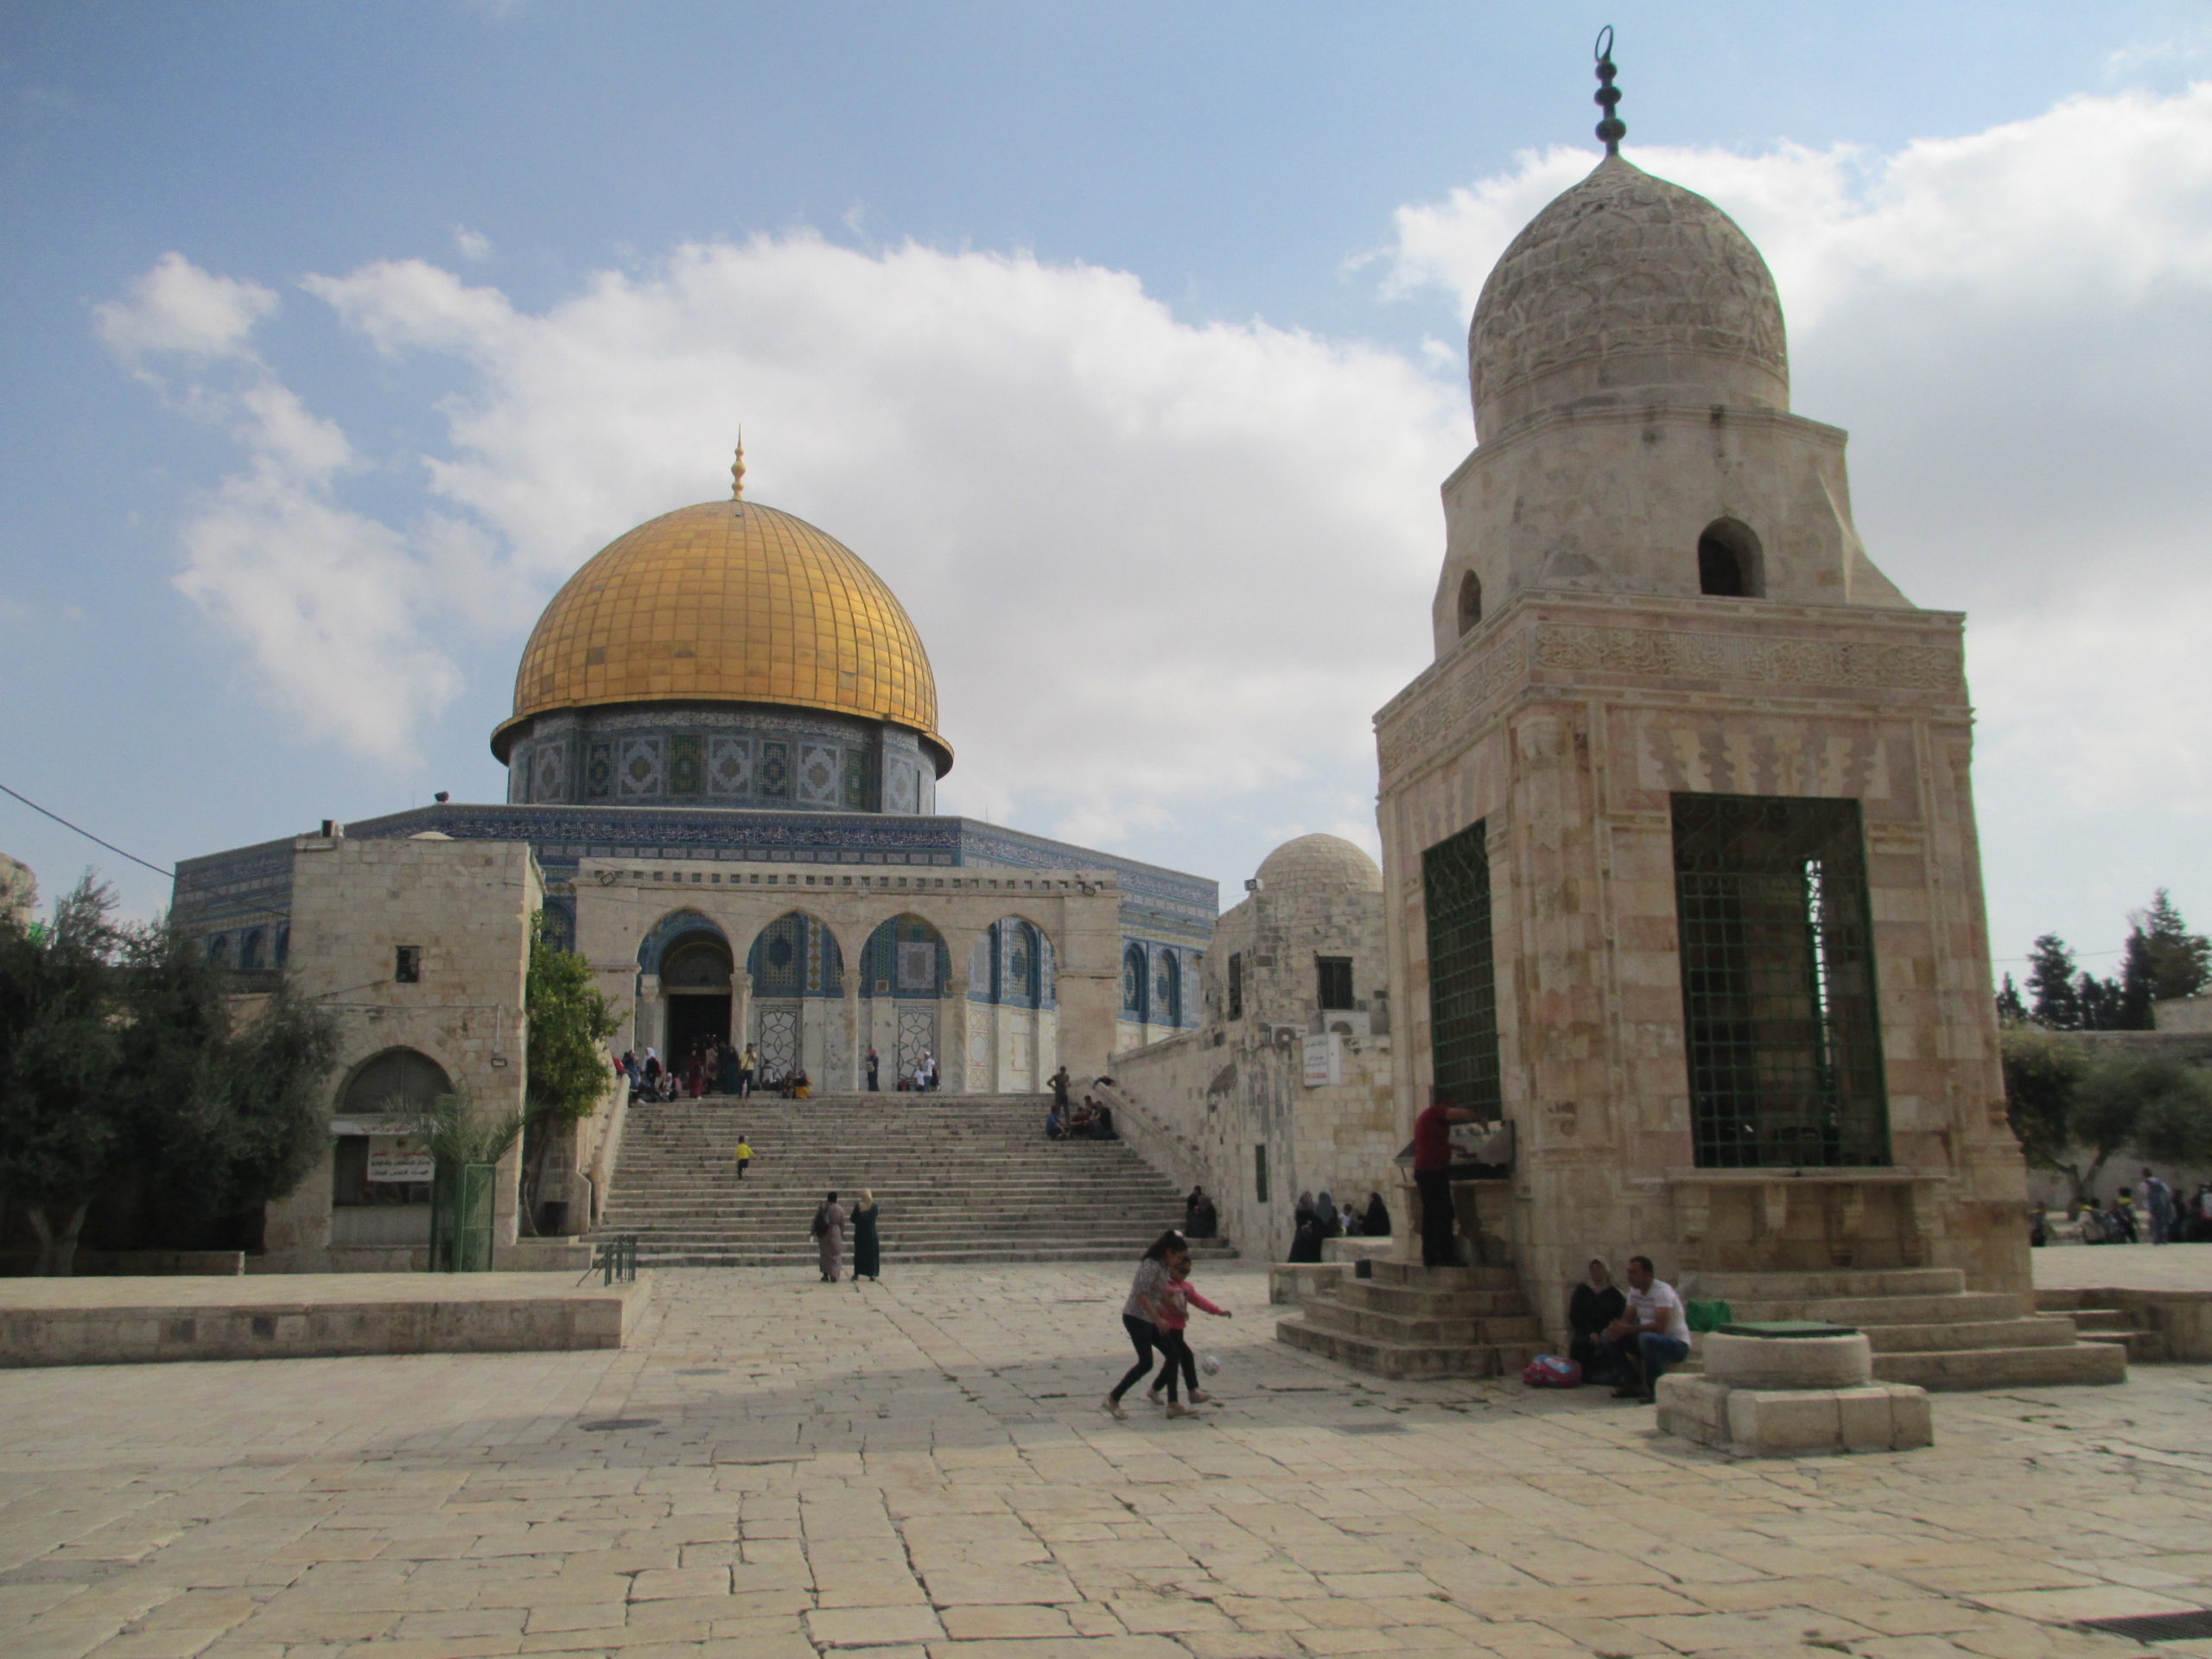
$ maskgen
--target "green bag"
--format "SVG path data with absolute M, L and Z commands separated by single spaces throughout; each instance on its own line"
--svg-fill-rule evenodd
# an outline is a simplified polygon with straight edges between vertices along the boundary
M 1694 1333 L 1710 1332 L 1733 1322 L 1730 1304 L 1723 1300 L 1688 1300 L 1686 1303 L 1686 1318 L 1690 1330 Z

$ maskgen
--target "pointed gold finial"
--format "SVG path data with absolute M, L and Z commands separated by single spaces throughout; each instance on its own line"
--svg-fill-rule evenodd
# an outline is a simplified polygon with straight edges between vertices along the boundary
M 741 425 L 734 463 L 730 470 L 733 481 L 732 499 L 741 501 L 743 491 L 743 480 L 747 470 L 744 461 L 744 452 L 742 440 L 742 429 Z

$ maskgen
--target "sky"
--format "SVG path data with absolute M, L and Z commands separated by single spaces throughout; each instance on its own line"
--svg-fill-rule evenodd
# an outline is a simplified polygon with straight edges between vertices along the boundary
M 1614 23 L 1630 158 L 1713 197 L 1759 242 L 1781 284 L 1797 412 L 1848 429 L 1856 521 L 1873 559 L 1921 606 L 1967 612 L 1985 881 L 1999 970 L 2052 930 L 2110 970 L 2131 911 L 2163 885 L 2197 925 L 2212 924 L 2211 569 L 2205 559 L 2212 372 L 2212 4 L 1627 4 L 1586 15 L 1529 5 L 677 3 L 385 0 L 372 7 L 0 0 L 0 782 L 154 864 L 428 801 L 505 798 L 488 745 L 531 620 L 575 565 L 639 521 L 723 493 L 741 423 L 751 496 L 814 521 L 865 557 L 903 599 L 931 649 L 956 762 L 939 806 L 1239 883 L 1281 840 L 1325 830 L 1375 846 L 1372 713 L 1429 661 L 1428 604 L 1444 547 L 1437 486 L 1471 448 L 1465 327 L 1484 272 L 1521 225 L 1594 162 L 1591 37 Z M 0 843 L 57 890 L 93 866 L 143 915 L 166 900 L 163 880 L 0 797 Z

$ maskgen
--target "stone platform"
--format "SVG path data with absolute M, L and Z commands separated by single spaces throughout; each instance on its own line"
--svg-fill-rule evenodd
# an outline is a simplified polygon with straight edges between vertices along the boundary
M 537 1272 L 473 1274 L 341 1274 L 195 1278 L 156 1277 L 41 1278 L 0 1281 L 0 1368 L 122 1363 L 160 1361 L 619 1349 L 650 1298 L 650 1276 L 610 1287 Z

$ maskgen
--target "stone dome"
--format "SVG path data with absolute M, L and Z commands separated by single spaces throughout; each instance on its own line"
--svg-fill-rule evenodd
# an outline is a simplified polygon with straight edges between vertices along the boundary
M 824 711 L 908 728 L 935 753 L 939 775 L 950 768 L 951 751 L 937 732 L 937 692 L 931 666 L 916 627 L 892 591 L 857 555 L 817 528 L 794 516 L 749 500 L 728 499 L 688 506 L 655 518 L 616 539 L 582 567 L 552 599 L 532 631 L 517 673 L 512 715 L 493 734 L 493 751 L 503 761 L 523 725 L 550 711 L 651 704 L 734 703 Z
M 1344 838 L 1328 834 L 1313 834 L 1290 840 L 1268 855 L 1256 872 L 1264 890 L 1298 884 L 1379 893 L 1382 887 L 1382 874 L 1374 860 L 1357 845 Z
M 1756 247 L 1736 224 L 1709 200 L 1609 154 L 1585 179 L 1554 200 L 1526 226 L 1493 267 L 1476 306 L 1470 331 L 1470 373 L 1478 437 L 1494 435 L 1522 418 L 1546 410 L 1580 404 L 1663 402 L 1788 408 L 1788 368 L 1783 318 L 1773 278 Z

